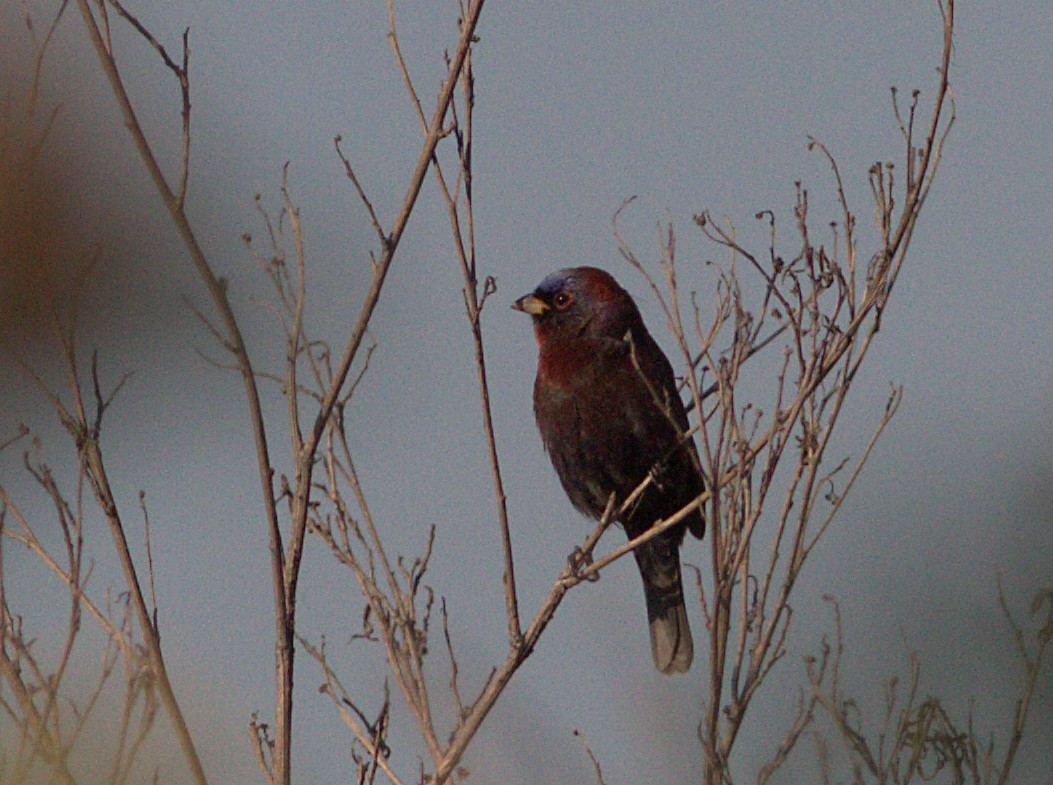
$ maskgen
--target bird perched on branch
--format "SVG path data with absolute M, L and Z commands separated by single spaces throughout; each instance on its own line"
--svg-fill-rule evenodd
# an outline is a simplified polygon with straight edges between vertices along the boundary
M 613 493 L 615 516 L 631 540 L 646 531 L 659 519 L 666 519 L 696 500 L 703 488 L 696 449 L 690 436 L 684 436 L 689 426 L 670 362 L 650 335 L 632 298 L 606 271 L 591 267 L 563 269 L 546 277 L 534 291 L 516 301 L 512 307 L 531 315 L 540 352 L 534 391 L 535 416 L 542 440 L 564 489 L 577 510 L 600 520 Z M 693 658 L 693 646 L 684 603 L 679 551 L 686 529 L 700 539 L 706 526 L 698 506 L 684 520 L 633 551 L 643 581 L 655 667 L 663 673 L 687 672 Z M 623 503 L 648 475 L 652 480 L 641 495 L 622 512 Z

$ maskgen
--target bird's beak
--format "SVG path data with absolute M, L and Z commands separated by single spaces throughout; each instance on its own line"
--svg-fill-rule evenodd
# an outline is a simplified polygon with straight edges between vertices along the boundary
M 543 300 L 533 294 L 529 294 L 516 300 L 512 305 L 512 308 L 534 316 L 540 316 L 552 308 Z

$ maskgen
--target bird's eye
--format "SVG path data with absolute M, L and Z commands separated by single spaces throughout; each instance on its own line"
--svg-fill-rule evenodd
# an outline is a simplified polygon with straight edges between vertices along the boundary
M 553 302 L 556 308 L 561 310 L 566 308 L 571 305 L 574 299 L 572 295 L 566 292 L 560 292 L 553 297 Z

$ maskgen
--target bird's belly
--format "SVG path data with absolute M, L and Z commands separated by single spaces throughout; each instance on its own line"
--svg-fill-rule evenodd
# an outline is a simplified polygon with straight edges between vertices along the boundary
M 645 429 L 613 401 L 586 395 L 575 395 L 567 391 L 548 390 L 537 408 L 538 422 L 544 444 L 565 491 L 576 508 L 593 517 L 601 517 L 612 492 L 619 503 L 645 478 L 658 454 Z

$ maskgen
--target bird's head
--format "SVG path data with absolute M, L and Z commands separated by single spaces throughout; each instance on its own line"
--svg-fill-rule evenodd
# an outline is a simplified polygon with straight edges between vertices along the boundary
M 595 267 L 577 267 L 564 269 L 547 276 L 532 293 L 516 300 L 511 307 L 532 315 L 538 342 L 543 343 L 552 338 L 570 338 L 584 334 L 620 338 L 641 319 L 639 313 L 630 296 L 609 273 Z

